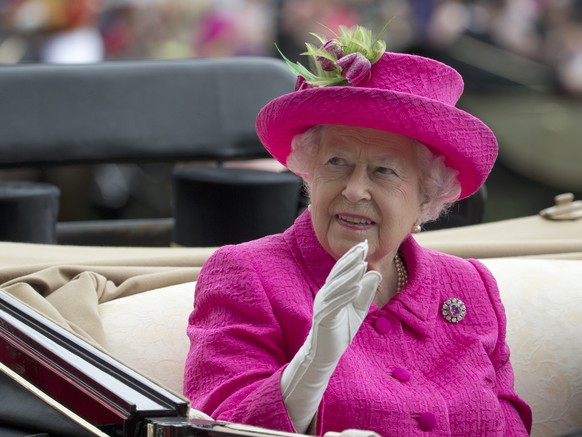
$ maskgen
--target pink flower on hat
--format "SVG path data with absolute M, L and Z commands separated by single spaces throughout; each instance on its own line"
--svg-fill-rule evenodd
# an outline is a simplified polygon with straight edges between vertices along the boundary
M 316 46 L 310 43 L 306 43 L 307 51 L 301 54 L 309 57 L 313 71 L 305 67 L 299 62 L 294 63 L 290 61 L 281 53 L 280 54 L 294 74 L 303 77 L 299 81 L 295 91 L 305 89 L 304 81 L 312 87 L 343 86 L 353 86 L 359 83 L 371 74 L 371 66 L 381 59 L 386 49 L 386 43 L 380 38 L 386 29 L 386 25 L 379 35 L 374 36 L 371 30 L 361 26 L 354 26 L 350 28 L 340 26 L 335 38 L 327 39 L 320 35 L 313 33 L 311 34 L 319 40 L 320 45 Z
M 313 86 L 308 83 L 303 76 L 299 75 L 297 78 L 295 86 L 295 91 L 299 91 L 305 89 L 313 88 Z
M 336 65 L 342 67 L 341 74 L 350 84 L 355 85 L 359 84 L 364 79 L 369 76 L 372 63 L 359 52 L 355 52 L 341 58 L 336 61 Z
M 321 66 L 324 71 L 332 71 L 336 69 L 334 61 L 343 57 L 344 53 L 341 47 L 340 42 L 336 39 L 331 39 L 321 46 L 320 50 L 324 52 L 329 53 L 330 57 L 320 55 L 315 57 L 316 61 L 320 62 Z

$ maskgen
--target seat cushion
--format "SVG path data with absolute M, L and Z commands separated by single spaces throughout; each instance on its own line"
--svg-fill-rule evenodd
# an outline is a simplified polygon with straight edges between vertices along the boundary
M 165 387 L 177 393 L 182 394 L 183 375 L 185 358 L 189 347 L 189 340 L 186 334 L 188 317 L 192 309 L 195 283 L 190 282 L 153 290 L 113 300 L 99 305 L 99 312 L 103 322 L 108 352 L 119 360 Z
M 561 436 L 582 428 L 582 261 L 517 258 L 496 258 L 483 261 L 497 279 L 507 315 L 507 339 L 511 352 L 511 360 L 515 374 L 515 387 L 517 392 L 533 409 L 533 423 L 532 436 Z

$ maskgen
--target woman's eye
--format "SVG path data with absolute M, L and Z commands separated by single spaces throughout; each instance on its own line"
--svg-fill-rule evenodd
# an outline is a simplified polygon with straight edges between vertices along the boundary
M 393 169 L 386 167 L 379 167 L 375 170 L 379 173 L 384 175 L 388 175 L 395 174 L 395 172 Z
M 330 164 L 336 166 L 343 165 L 345 164 L 345 160 L 341 158 L 337 157 L 333 157 L 328 160 L 328 164 Z

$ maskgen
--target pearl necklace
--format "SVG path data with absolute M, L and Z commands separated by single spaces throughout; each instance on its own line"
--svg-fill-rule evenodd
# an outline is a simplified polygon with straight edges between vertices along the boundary
M 408 276 L 407 271 L 402 258 L 398 252 L 394 258 L 394 261 L 397 273 L 397 293 L 405 286 L 408 281 Z
M 397 276 L 397 283 L 396 294 L 405 286 L 408 281 L 408 275 L 407 270 L 404 264 L 404 262 L 400 254 L 398 252 L 394 258 L 394 263 L 396 268 Z M 376 293 L 380 295 L 383 293 L 380 289 L 380 286 L 378 286 Z

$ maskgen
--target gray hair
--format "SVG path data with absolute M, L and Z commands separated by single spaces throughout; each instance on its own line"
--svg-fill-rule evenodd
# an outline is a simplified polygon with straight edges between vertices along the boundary
M 438 219 L 459 197 L 461 188 L 456 176 L 459 172 L 446 166 L 444 157 L 434 154 L 423 144 L 415 140 L 416 153 L 422 176 L 420 183 L 421 192 L 427 202 L 421 218 L 422 223 Z M 292 150 L 287 159 L 286 165 L 292 172 L 302 177 L 305 182 L 308 194 L 312 178 L 316 158 L 322 138 L 328 125 L 318 125 L 310 128 L 303 133 L 295 136 L 292 141 Z

